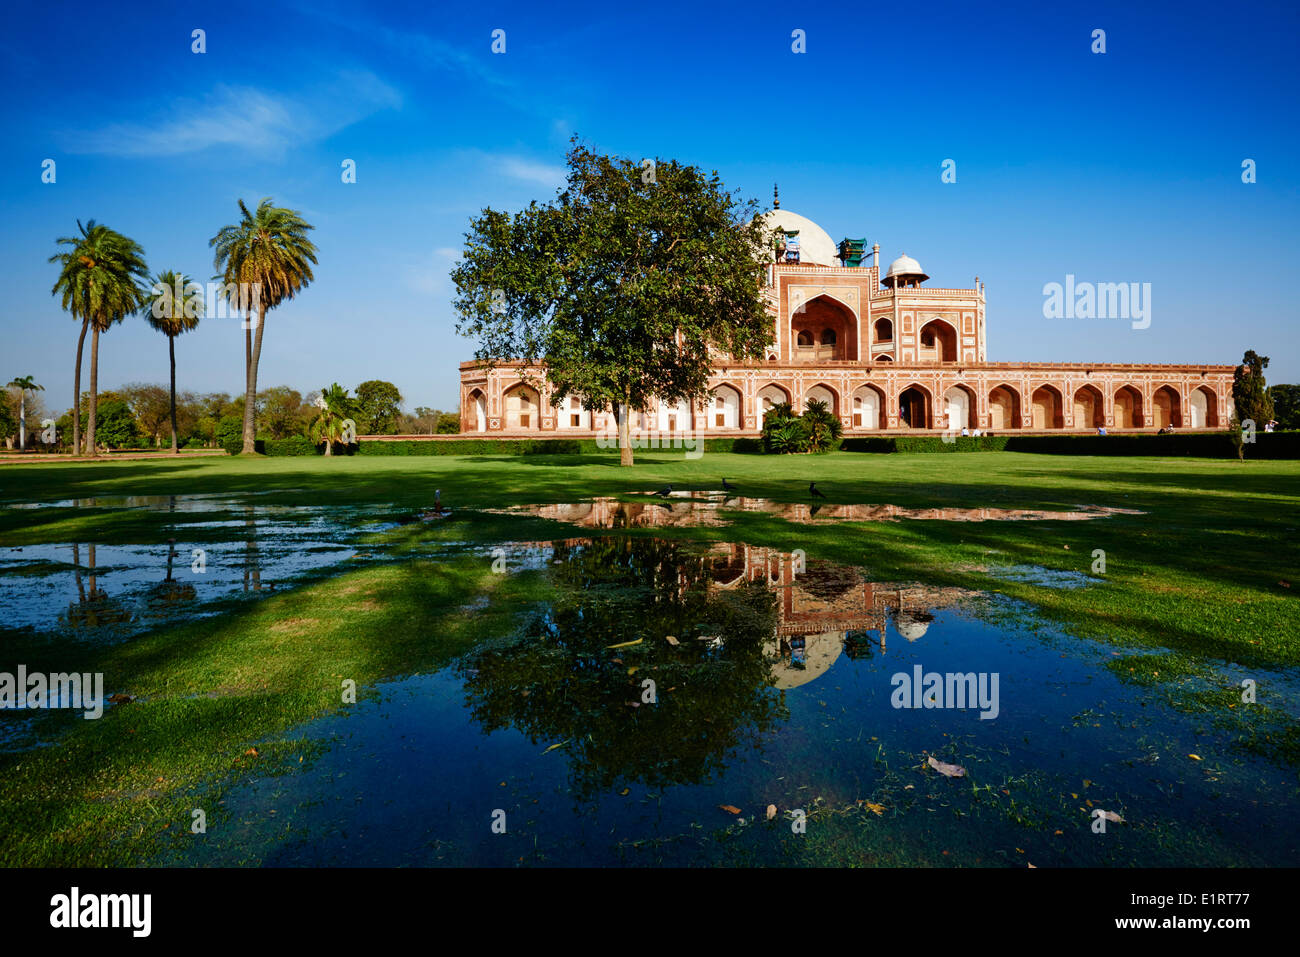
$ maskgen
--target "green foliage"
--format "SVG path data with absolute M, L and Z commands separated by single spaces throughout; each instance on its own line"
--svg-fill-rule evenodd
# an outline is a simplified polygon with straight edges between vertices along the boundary
M 1257 430 L 1262 431 L 1266 423 L 1273 419 L 1274 409 L 1263 373 L 1269 363 L 1269 358 L 1260 356 L 1251 349 L 1244 353 L 1242 363 L 1234 371 L 1233 389 L 1234 411 L 1234 423 L 1239 424 L 1252 419 Z
M 356 387 L 355 409 L 357 414 L 357 429 L 359 433 L 372 434 L 396 434 L 400 420 L 402 396 L 395 384 L 382 380 L 367 380 Z
M 452 412 L 444 412 L 439 415 L 437 422 L 436 429 L 437 434 L 456 434 L 460 432 L 460 417 L 458 413 Z
M 68 251 L 52 255 L 49 261 L 60 265 L 60 272 L 51 293 L 61 295 L 61 307 L 75 318 L 87 320 L 101 332 L 130 314 L 137 312 L 144 303 L 146 294 L 141 282 L 148 276 L 142 248 L 132 240 L 106 226 L 90 219 L 85 226 L 78 220 L 80 235 L 57 239 L 57 245 L 68 247 Z
M 19 425 L 18 420 L 11 410 L 8 402 L 0 402 L 0 442 L 11 436 L 17 436 L 19 429 Z
M 230 442 L 242 439 L 243 422 L 241 417 L 231 414 L 226 414 L 221 417 L 216 424 L 214 438 L 223 447 L 227 447 Z
M 788 403 L 782 403 L 774 406 L 765 414 L 762 435 L 763 448 L 770 454 L 817 453 L 829 452 L 839 448 L 843 431 L 842 422 L 829 411 L 827 403 L 821 400 L 808 400 L 806 412 L 801 416 L 796 414 Z
M 574 393 L 594 412 L 696 401 L 705 398 L 715 350 L 739 360 L 761 356 L 770 339 L 770 320 L 762 296 L 762 269 L 757 258 L 764 237 L 756 206 L 725 192 L 718 176 L 672 160 L 656 161 L 653 178 L 644 177 L 641 162 L 596 154 L 576 143 L 568 154 L 568 185 L 550 205 L 534 202 L 515 215 L 489 209 L 471 223 L 462 260 L 453 271 L 459 332 L 481 342 L 475 357 L 491 365 L 514 359 L 544 364 L 557 402 Z
M 843 441 L 841 449 L 848 452 L 893 453 L 936 453 L 1000 451 L 1047 454 L 1101 456 L 1173 456 L 1215 458 L 1236 458 L 1234 440 L 1239 432 L 1221 433 L 1177 433 L 1170 435 L 1119 434 L 1106 436 L 1090 435 L 1043 435 L 1021 436 L 1003 434 L 994 436 L 960 437 L 949 443 L 936 436 L 916 436 L 849 438 Z M 1300 432 L 1276 433 L 1269 434 L 1258 432 L 1250 449 L 1250 458 L 1283 459 L 1300 458 Z
M 357 413 L 355 400 L 349 396 L 347 390 L 336 382 L 320 393 L 323 407 L 309 429 L 308 436 L 314 443 L 324 443 L 326 455 L 332 455 L 334 446 L 343 443 L 346 420 L 353 420 L 354 426 Z
M 135 447 L 139 431 L 134 415 L 126 401 L 119 399 L 112 399 L 100 403 L 97 412 L 98 422 L 95 441 L 109 448 Z
M 1273 404 L 1274 414 L 1280 430 L 1293 430 L 1300 429 L 1300 385 L 1288 384 L 1280 384 L 1269 387 L 1268 393 Z
M 274 439 L 285 439 L 295 436 L 304 436 L 316 410 L 309 404 L 305 404 L 299 391 L 283 385 L 266 389 L 258 394 L 257 435 Z
M 185 273 L 166 269 L 153 278 L 148 298 L 142 303 L 139 312 L 152 328 L 171 338 L 195 329 L 204 313 L 204 287 Z

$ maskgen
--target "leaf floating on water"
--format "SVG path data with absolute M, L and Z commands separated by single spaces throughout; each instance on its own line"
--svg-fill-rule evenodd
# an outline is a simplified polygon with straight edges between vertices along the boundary
M 627 701 L 624 705 L 635 708 L 639 708 L 641 702 L 637 701 Z
M 678 639 L 674 636 L 670 635 L 666 635 L 665 640 L 672 646 L 678 646 L 680 643 Z
M 1188 755 L 1189 758 L 1197 761 L 1201 761 L 1203 759 L 1198 755 L 1193 753 Z
M 938 760 L 931 755 L 928 759 L 928 764 L 938 772 L 946 777 L 963 777 L 966 773 L 966 769 L 958 765 L 946 763 Z
M 606 646 L 607 649 L 616 649 L 630 647 L 638 645 L 642 643 L 644 639 L 640 638 L 632 641 L 624 642 Z
M 639 670 L 639 666 L 633 666 L 627 669 L 627 674 L 630 676 L 635 674 Z
M 250 755 L 255 757 L 258 756 L 258 752 L 256 748 L 251 747 L 244 752 L 246 756 Z
M 1093 814 L 1113 823 L 1125 823 L 1124 819 L 1117 813 L 1105 810 L 1097 809 Z
M 541 753 L 545 754 L 562 747 L 563 745 L 567 744 L 569 739 L 565 739 L 564 741 L 554 744 L 550 746 Z
M 766 810 L 766 819 L 770 821 L 776 817 L 777 813 L 777 806 L 771 803 Z
M 718 805 L 719 809 L 734 815 L 738 815 L 741 813 L 741 809 L 732 805 Z
M 871 811 L 878 816 L 882 815 L 886 809 L 884 805 L 874 803 L 867 801 L 863 805 L 866 809 Z
M 620 792 L 620 796 L 627 796 L 630 792 L 630 788 L 625 788 Z

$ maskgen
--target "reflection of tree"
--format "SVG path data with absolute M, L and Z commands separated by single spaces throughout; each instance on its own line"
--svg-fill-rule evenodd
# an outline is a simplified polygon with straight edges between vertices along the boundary
M 708 595 L 709 556 L 689 553 L 681 543 L 658 540 L 610 538 L 556 546 L 555 558 L 563 562 L 548 569 L 555 596 L 512 637 L 479 649 L 461 662 L 472 716 L 488 731 L 513 725 L 537 743 L 565 742 L 575 791 L 582 799 L 623 782 L 639 781 L 650 787 L 701 782 L 722 768 L 728 755 L 741 746 L 751 746 L 786 713 L 782 696 L 773 690 L 763 644 L 772 636 L 776 619 L 774 597 L 762 582 Z M 640 703 L 646 678 L 656 682 L 657 704 Z M 642 644 L 612 650 L 608 646 L 639 639 Z M 668 634 L 679 639 L 675 647 L 664 639 Z
M 179 554 L 174 547 L 176 539 L 169 539 L 167 545 L 167 572 L 165 580 L 153 586 L 147 598 L 150 617 L 169 617 L 174 614 L 184 605 L 197 600 L 197 593 L 193 584 L 179 582 L 173 578 L 173 561 Z
M 118 601 L 109 597 L 106 591 L 98 587 L 96 571 L 96 545 L 88 545 L 88 564 L 86 580 L 83 580 L 79 546 L 73 544 L 74 575 L 79 598 L 69 604 L 65 619 L 70 626 L 95 628 L 102 625 L 129 622 L 132 617 L 131 612 Z
M 250 505 L 244 506 L 246 531 L 245 548 L 245 562 L 243 570 L 243 591 L 261 591 L 260 549 L 256 536 L 257 531 L 255 511 L 254 507 Z

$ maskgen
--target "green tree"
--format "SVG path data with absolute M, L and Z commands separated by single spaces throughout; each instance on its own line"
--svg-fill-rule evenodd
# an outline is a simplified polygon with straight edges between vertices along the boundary
M 827 402 L 823 400 L 808 399 L 805 412 L 801 417 L 803 424 L 807 451 L 815 453 L 823 453 L 831 451 L 842 435 L 843 430 L 841 421 L 830 412 Z
M 333 383 L 329 388 L 322 391 L 318 400 L 319 414 L 311 426 L 310 438 L 317 443 L 325 442 L 325 455 L 332 455 L 333 444 L 344 441 L 346 421 L 355 417 L 356 413 L 353 400 L 338 383 Z
M 168 422 L 173 410 L 173 404 L 169 396 L 168 390 L 158 385 L 137 383 L 133 383 L 122 387 L 121 394 L 131 410 L 141 433 L 149 437 L 156 447 L 160 445 L 162 430 Z
M 78 219 L 80 235 L 58 239 L 56 244 L 69 248 L 50 257 L 49 261 L 60 265 L 60 272 L 51 293 L 61 295 L 61 307 L 83 322 L 78 342 L 74 386 L 74 454 L 81 450 L 79 401 L 82 352 L 87 327 L 92 331 L 89 410 L 85 446 L 86 455 L 96 455 L 97 369 L 99 335 L 139 309 L 146 296 L 141 284 L 147 274 L 143 250 L 135 241 L 91 219 L 84 227 Z
M 756 205 L 725 192 L 718 176 L 672 160 L 656 162 L 652 171 L 638 161 L 595 154 L 575 140 L 568 154 L 567 186 L 553 203 L 533 203 L 515 215 L 486 208 L 471 224 L 462 258 L 452 274 L 457 292 L 458 332 L 480 341 L 476 357 L 490 366 L 514 359 L 544 367 L 556 401 L 577 393 L 591 411 L 618 410 L 622 465 L 633 464 L 628 410 L 650 407 L 652 400 L 673 404 L 703 400 L 713 363 L 711 349 L 739 360 L 761 356 L 770 339 L 770 320 L 762 295 L 762 269 L 758 258 L 764 239 Z
M 44 387 L 36 383 L 33 377 L 29 375 L 12 379 L 8 384 L 9 387 L 18 389 L 20 398 L 19 425 L 20 450 L 26 450 L 26 396 L 29 391 L 44 391 Z
M 258 395 L 258 435 L 264 434 L 273 439 L 281 439 L 305 434 L 312 417 L 312 407 L 304 402 L 301 393 L 288 386 L 281 385 L 264 390 Z
M 382 380 L 368 380 L 357 386 L 355 405 L 359 418 L 358 430 L 370 434 L 396 434 L 401 413 L 401 405 L 403 398 L 398 389 L 393 383 Z
M 1290 384 L 1280 384 L 1269 387 L 1268 393 L 1274 408 L 1274 416 L 1277 420 L 1279 429 L 1286 430 L 1295 430 L 1300 429 L 1300 385 Z
M 1257 429 L 1262 429 L 1265 423 L 1273 419 L 1273 404 L 1269 394 L 1263 372 L 1268 366 L 1269 358 L 1257 355 L 1253 350 L 1247 350 L 1243 357 L 1242 364 L 1235 369 L 1232 392 L 1234 403 L 1234 418 L 1238 425 L 1252 419 Z
M 436 424 L 436 434 L 458 434 L 460 431 L 460 416 L 458 411 L 442 412 L 438 413 Z
M 107 448 L 122 448 L 132 446 L 140 433 L 134 416 L 127 402 L 120 398 L 113 397 L 99 404 L 98 437 Z M 92 434 L 88 429 L 88 441 Z
M 789 454 L 805 451 L 807 439 L 804 424 L 789 403 L 780 403 L 775 405 L 766 412 L 763 419 L 762 438 L 765 451 L 772 454 Z
M 204 312 L 203 287 L 186 275 L 168 269 L 156 275 L 151 292 L 156 297 L 142 308 L 141 313 L 153 328 L 168 337 L 170 368 L 170 407 L 171 445 L 173 454 L 179 454 L 176 402 L 176 379 L 175 340 L 177 336 L 196 328 Z
M 241 198 L 238 203 L 242 218 L 237 224 L 225 226 L 208 243 L 214 250 L 214 267 L 226 285 L 227 297 L 231 303 L 257 313 L 255 336 L 251 327 L 246 329 L 246 382 L 243 425 L 243 454 L 255 453 L 255 421 L 256 385 L 267 311 L 294 297 L 314 279 L 311 267 L 317 263 L 316 248 L 306 234 L 314 228 L 296 211 L 273 206 L 270 198 L 264 198 L 252 213 Z M 244 303 L 237 289 L 239 283 L 249 283 L 255 291 L 251 304 Z

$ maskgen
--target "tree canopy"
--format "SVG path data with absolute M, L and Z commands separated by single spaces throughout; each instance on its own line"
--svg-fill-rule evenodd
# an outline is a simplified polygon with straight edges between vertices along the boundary
M 660 400 L 669 405 L 704 400 L 715 351 L 738 360 L 762 356 L 770 340 L 770 322 L 762 293 L 763 272 L 759 256 L 765 238 L 756 203 L 726 192 L 718 175 L 673 160 L 640 162 L 593 152 L 575 141 L 567 156 L 567 185 L 551 204 L 534 202 L 514 215 L 486 208 L 471 224 L 462 258 L 451 274 L 457 290 L 458 331 L 480 342 L 475 357 L 491 366 L 513 360 L 543 366 L 557 402 L 574 393 L 593 411 L 649 409 Z M 621 414 L 620 439 L 624 464 L 631 464 L 627 414 Z

